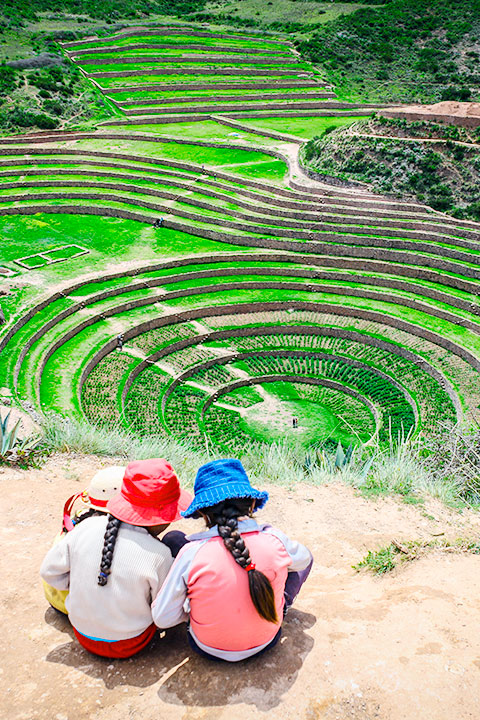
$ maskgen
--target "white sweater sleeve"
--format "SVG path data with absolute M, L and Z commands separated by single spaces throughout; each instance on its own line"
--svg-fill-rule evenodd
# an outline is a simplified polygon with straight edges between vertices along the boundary
M 193 558 L 204 542 L 192 542 L 184 546 L 175 560 L 165 581 L 152 604 L 152 614 L 153 620 L 158 627 L 163 628 L 172 627 L 188 620 L 189 611 L 188 592 L 188 579 Z
M 289 572 L 301 571 L 307 568 L 313 559 L 313 557 L 311 553 L 305 546 L 298 542 L 290 539 L 287 535 L 277 528 L 268 527 L 263 531 L 271 533 L 280 540 L 284 546 L 291 559 L 291 563 L 288 568 Z
M 40 574 L 43 580 L 58 590 L 68 590 L 70 579 L 70 551 L 68 539 L 68 533 L 64 538 L 54 545 L 50 549 L 45 557 L 40 570 Z

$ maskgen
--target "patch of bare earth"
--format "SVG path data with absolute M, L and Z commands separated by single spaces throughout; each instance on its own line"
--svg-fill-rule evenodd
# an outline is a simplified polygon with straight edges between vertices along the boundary
M 379 112 L 386 117 L 403 118 L 413 121 L 418 120 L 441 122 L 452 124 L 462 125 L 466 127 L 476 127 L 480 126 L 480 103 L 472 102 L 444 101 L 430 105 L 418 105 L 402 106 L 391 108 L 385 108 Z
M 59 456 L 50 459 L 42 469 L 25 472 L 0 468 L 1 558 L 1 608 L 0 673 L 2 688 L 1 717 L 10 720 L 111 720 L 137 718 L 141 720 L 251 720 L 266 717 L 284 720 L 477 720 L 480 673 L 480 556 L 433 553 L 382 578 L 356 573 L 351 568 L 370 550 L 396 540 L 430 539 L 443 531 L 446 538 L 478 535 L 480 523 L 475 513 L 455 514 L 434 503 L 424 511 L 391 499 L 368 501 L 340 483 L 318 488 L 302 485 L 290 488 L 269 487 L 271 498 L 261 516 L 309 546 L 316 557 L 312 575 L 285 622 L 281 644 L 265 656 L 238 664 L 211 663 L 191 653 L 185 639 L 185 627 L 170 630 L 145 653 L 127 661 L 110 661 L 91 656 L 76 644 L 67 620 L 50 608 L 44 599 L 38 576 L 39 565 L 58 529 L 64 498 L 86 485 L 93 472 L 105 463 L 95 458 Z M 184 521 L 179 525 L 188 532 L 201 528 L 201 521 Z

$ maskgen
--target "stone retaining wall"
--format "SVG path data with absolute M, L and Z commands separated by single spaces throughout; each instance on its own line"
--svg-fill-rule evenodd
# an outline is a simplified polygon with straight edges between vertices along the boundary
M 208 103 L 191 106 L 183 108 L 181 104 L 172 108 L 169 107 L 170 103 L 165 107 L 151 108 L 147 110 L 139 109 L 123 110 L 127 116 L 146 115 L 161 115 L 168 114 L 172 112 L 181 113 L 213 112 L 216 113 L 233 111 L 231 117 L 238 117 L 237 111 L 257 110 L 262 109 L 262 117 L 267 116 L 266 111 L 284 108 L 285 112 L 297 109 L 319 109 L 327 111 L 334 109 L 352 108 L 352 105 L 348 103 L 332 102 L 328 100 L 317 100 L 294 102 L 272 102 L 269 97 L 263 97 L 254 103 L 242 102 L 238 102 L 234 104 L 223 104 L 219 102 L 213 106 L 213 99 L 209 97 Z M 135 124 L 138 120 L 134 121 L 108 122 L 108 124 L 124 125 Z M 149 123 L 154 123 L 163 122 L 163 119 L 158 119 L 154 117 L 149 120 Z
M 248 220 L 250 224 L 238 223 L 227 218 L 218 220 L 209 216 L 193 215 L 183 210 L 169 210 L 173 214 L 183 216 L 195 219 L 204 218 L 204 221 L 244 230 L 250 229 L 255 222 L 262 223 L 262 233 L 297 238 L 339 240 L 366 244 L 359 238 L 368 237 L 368 245 L 382 246 L 386 244 L 382 240 L 392 238 L 399 238 L 403 241 L 410 239 L 423 240 L 432 240 L 466 249 L 479 250 L 478 237 L 476 242 L 440 233 L 436 227 L 430 232 L 406 229 L 401 227 L 381 228 L 351 223 L 332 232 L 331 224 L 324 223 L 321 218 L 304 219 L 301 213 L 278 213 L 239 200 L 238 205 L 249 212 L 244 212 L 230 208 L 225 210 L 225 214 L 241 221 Z M 31 183 L 23 181 L 2 183 L 2 189 L 13 189 L 31 187 L 52 187 L 56 185 L 75 188 L 102 188 L 171 200 L 181 197 L 177 192 L 150 188 L 132 183 L 83 180 L 70 181 L 37 180 Z M 213 212 L 218 212 L 218 206 L 207 201 L 195 200 L 191 205 Z M 417 242 L 414 247 L 421 252 L 434 252 L 441 255 L 440 246 L 430 247 Z M 190 191 L 195 184 L 171 181 L 165 184 L 175 185 L 182 191 Z M 405 249 L 411 247 L 410 243 L 396 241 L 389 246 Z M 274 223 L 278 217 L 282 217 L 282 227 L 263 227 L 264 223 Z M 222 194 L 206 190 L 204 195 L 227 200 Z M 39 199 L 44 196 L 27 195 L 24 199 Z M 142 180 L 142 177 L 129 176 L 131 180 Z M 136 204 L 136 199 L 132 199 L 132 204 Z M 457 259 L 467 259 L 463 255 Z M 160 179 L 157 184 L 163 185 Z M 93 173 L 83 173 L 91 176 Z
M 247 118 L 252 119 L 266 117 L 278 117 L 282 118 L 297 117 L 353 117 L 366 115 L 370 115 L 376 111 L 371 105 L 369 106 L 358 106 L 353 110 L 343 110 L 340 112 L 334 112 L 330 110 L 326 110 L 321 113 L 317 111 L 313 110 L 294 111 L 268 110 L 265 112 L 257 112 L 253 111 L 249 112 L 229 112 L 229 116 L 233 118 Z M 353 107 L 350 102 L 347 107 Z
M 309 220 L 316 223 L 323 222 L 352 225 L 352 218 L 332 214 L 326 221 L 324 209 L 319 213 L 319 207 L 306 204 L 302 207 L 299 203 L 277 200 L 271 197 L 262 199 L 268 206 L 264 207 L 236 198 L 235 204 L 243 208 L 269 216 L 291 218 L 298 220 Z M 421 234 L 430 233 L 446 237 L 445 233 L 459 234 L 455 225 L 437 224 L 426 221 L 414 222 L 405 219 L 393 220 L 357 216 L 356 220 L 361 228 L 374 224 L 376 229 L 383 228 L 397 228 L 402 234 L 408 230 L 418 230 Z M 34 168 L 22 171 L 22 176 L 83 175 L 91 178 L 93 174 L 91 170 L 61 167 L 57 169 Z M 159 176 L 158 183 L 162 185 L 162 175 L 168 176 L 166 183 L 187 191 L 194 187 L 194 182 L 185 175 L 174 171 L 159 171 L 152 169 L 148 171 Z M 77 159 L 75 164 L 94 165 L 112 170 L 123 169 L 130 171 L 127 177 L 131 180 L 144 180 L 146 178 L 133 174 L 140 169 L 135 166 L 91 160 Z M 222 192 L 202 187 L 202 194 L 211 198 L 227 199 Z M 16 166 L 18 161 L 0 161 L 0 177 L 12 177 L 11 171 L 1 171 L 1 167 Z M 464 237 L 480 241 L 480 227 L 478 232 L 462 228 Z M 259 201 L 259 194 L 243 189 L 239 189 L 237 194 Z M 100 172 L 101 176 L 117 179 L 122 178 L 122 173 Z M 64 164 L 64 159 L 52 158 L 48 160 L 49 165 Z M 229 186 L 212 181 L 211 187 L 228 190 Z M 35 165 L 35 159 L 27 158 L 21 163 Z M 176 177 L 186 182 L 171 180 L 170 176 Z M 26 183 L 15 183 L 19 188 Z M 316 212 L 311 212 L 313 206 Z M 10 186 L 6 183 L 3 187 Z M 79 186 L 78 182 L 73 186 Z M 450 219 L 451 224 L 455 221 Z
M 164 55 L 126 56 L 127 57 L 120 56 L 117 58 L 104 58 L 80 59 L 76 62 L 83 67 L 90 65 L 105 65 L 151 63 L 167 63 L 172 64 L 193 62 L 207 65 L 221 63 L 229 63 L 233 65 L 237 63 L 272 65 L 299 65 L 298 59 L 292 55 L 268 58 L 259 58 L 255 56 L 251 57 L 246 53 L 238 56 L 224 55 L 208 55 L 182 54 L 171 58 Z M 153 75 L 157 69 L 156 66 L 149 68 Z M 239 74 L 243 68 L 238 68 L 237 73 Z
M 461 416 L 461 406 L 458 398 L 450 383 L 437 369 L 408 349 L 393 344 L 380 338 L 341 328 L 306 326 L 272 326 L 257 328 L 240 327 L 222 331 L 216 331 L 179 341 L 152 354 L 133 368 L 124 386 L 122 397 L 122 406 L 134 380 L 143 370 L 172 352 L 196 345 L 208 340 L 213 341 L 227 339 L 231 337 L 244 337 L 250 335 L 290 334 L 314 334 L 320 336 L 330 336 L 349 339 L 397 354 L 417 364 L 441 384 L 451 399 L 457 411 Z M 206 317 L 226 315 L 238 312 L 239 304 L 227 306 L 217 306 L 192 310 L 148 321 L 123 333 L 125 342 L 153 329 L 191 320 L 199 320 Z M 417 327 L 396 318 L 387 317 L 387 322 L 382 322 L 382 314 L 363 310 L 356 314 L 354 308 L 341 308 L 337 314 L 371 320 L 372 313 L 379 318 L 378 322 L 404 330 L 398 323 L 417 329 Z M 284 303 L 241 303 L 241 314 L 285 309 Z M 89 363 L 90 371 L 104 357 L 116 347 L 116 341 L 112 341 L 99 350 Z M 326 311 L 317 304 L 293 301 L 288 304 L 297 309 L 305 309 L 320 312 Z M 81 384 L 84 382 L 88 373 L 86 368 L 82 374 Z M 434 344 L 442 345 L 443 338 L 437 336 L 440 342 L 430 339 Z M 474 356 L 470 357 L 477 365 L 476 370 L 480 365 L 480 361 Z M 436 334 L 425 331 L 431 335 Z
M 378 410 L 368 397 L 362 395 L 350 387 L 329 379 L 295 374 L 291 372 L 282 374 L 278 373 L 269 375 L 253 376 L 247 380 L 239 380 L 221 388 L 208 398 L 201 410 L 201 419 L 203 422 L 205 414 L 214 402 L 215 402 L 224 395 L 235 389 L 264 383 L 265 382 L 287 382 L 300 383 L 326 387 L 339 391 L 347 395 L 354 397 L 368 407 L 374 418 L 376 430 L 375 434 L 379 432 L 380 420 Z M 402 387 L 401 391 L 407 401 L 412 408 L 415 420 L 415 425 L 418 424 L 418 411 L 415 403 L 411 396 Z M 168 425 L 164 418 L 165 427 Z
M 56 148 L 46 150 L 32 146 L 28 148 L 28 155 L 67 155 L 129 159 L 135 162 L 158 165 L 199 172 L 235 183 L 257 188 L 284 197 L 300 199 L 298 190 L 292 191 L 285 188 L 269 185 L 263 182 L 230 174 L 220 170 L 202 169 L 202 165 L 171 160 L 163 158 L 159 159 L 122 153 L 81 150 L 73 148 L 60 149 Z M 399 211 L 405 213 L 405 204 L 382 198 L 357 198 L 349 194 L 340 195 L 332 189 L 306 188 L 290 180 L 291 185 L 299 188 L 303 198 L 310 196 L 321 196 L 321 200 L 316 201 L 316 205 L 334 204 L 340 202 L 346 207 L 367 210 Z M 25 135 L 16 137 L 14 142 L 9 138 L 0 138 L 0 155 L 23 155 L 27 152 L 22 148 L 5 148 L 1 146 L 17 143 L 32 143 L 32 137 Z M 170 142 L 208 146 L 233 148 L 230 144 L 201 141 L 194 142 L 175 138 L 155 138 L 138 134 L 135 138 L 151 142 Z M 117 139 L 132 139 L 130 134 L 98 134 L 94 136 L 76 133 L 65 138 L 66 140 L 90 138 Z M 64 136 L 47 135 L 34 140 L 36 144 L 55 142 Z M 289 160 L 281 152 L 262 147 L 262 152 L 272 155 L 285 161 Z M 455 220 L 455 225 L 469 227 L 478 230 L 480 224 Z M 408 203 L 410 212 L 414 208 L 421 212 L 425 212 L 429 208 L 413 203 Z M 251 150 L 251 146 L 235 145 L 237 149 Z M 453 220 L 435 213 L 434 217 L 439 217 L 445 222 Z M 410 217 L 413 219 L 417 216 L 412 212 Z
M 304 87 L 312 88 L 329 87 L 327 83 L 318 82 L 315 80 L 304 79 L 300 80 L 295 79 L 291 81 L 265 81 L 252 83 L 248 82 L 238 82 L 216 83 L 214 85 L 206 83 L 191 83 L 185 84 L 185 90 L 189 92 L 197 90 L 209 90 L 242 89 L 272 89 L 294 87 L 300 88 Z M 182 88 L 180 84 L 159 83 L 152 85 L 137 85 L 112 88 L 102 88 L 102 90 L 107 96 L 119 93 L 130 92 L 139 92 L 174 91 Z
M 299 242 L 279 241 L 269 238 L 260 239 L 252 237 L 231 235 L 226 233 L 197 228 L 184 223 L 168 220 L 163 221 L 165 227 L 221 242 L 248 247 L 257 247 L 275 250 L 300 252 L 304 255 L 309 253 L 326 254 L 332 256 L 343 256 L 345 251 L 342 246 L 314 243 L 307 244 Z M 358 258 L 364 258 L 368 260 L 378 260 L 404 264 L 418 265 L 457 274 L 461 270 L 463 277 L 478 279 L 478 271 L 467 266 L 462 266 L 434 257 L 423 256 L 419 257 L 413 254 L 374 248 L 351 246 L 349 250 L 349 255 Z M 109 216 L 135 220 L 152 224 L 159 216 L 147 216 L 127 210 L 101 206 L 57 205 L 40 204 L 32 206 L 1 208 L 0 215 L 8 215 L 21 214 L 28 215 L 43 212 L 49 213 Z M 83 199 L 88 199 L 88 195 L 82 195 Z M 97 195 L 90 199 L 98 199 Z
M 183 44 L 181 45 L 169 43 L 139 43 L 126 46 L 113 45 L 111 46 L 102 46 L 92 47 L 70 51 L 66 49 L 66 54 L 72 59 L 86 55 L 96 53 L 109 53 L 148 49 L 169 49 L 178 51 L 191 50 L 210 52 L 222 49 L 228 50 L 228 53 L 243 54 L 248 53 L 248 55 L 253 54 L 277 55 L 282 51 L 268 49 L 256 48 L 228 47 L 220 46 L 216 48 L 210 45 L 193 44 Z
M 480 360 L 466 349 L 430 330 L 380 312 L 324 303 L 303 302 L 292 300 L 287 304 L 294 309 L 310 310 L 319 313 L 323 312 L 346 317 L 359 318 L 390 326 L 427 340 L 459 356 L 475 369 L 480 371 Z M 123 333 L 125 342 L 143 332 L 171 323 L 173 317 L 177 323 L 181 315 L 182 320 L 225 314 L 237 313 L 240 306 L 243 313 L 285 309 L 285 302 L 271 302 L 269 303 L 238 303 L 228 306 L 197 309 L 174 315 L 160 317 L 142 324 Z M 83 330 L 101 320 L 114 315 L 161 301 L 160 296 L 125 303 L 112 308 L 105 309 L 102 313 L 91 316 L 66 333 L 51 346 L 43 358 L 38 370 L 36 386 L 40 387 L 42 373 L 50 357 L 65 343 Z M 135 379 L 132 375 L 136 376 L 151 363 L 160 358 L 162 350 L 157 352 L 146 361 L 142 361 L 132 372 L 129 378 Z M 190 339 L 171 344 L 167 349 L 170 353 L 188 346 Z M 127 379 L 124 388 L 125 397 L 130 386 Z M 194 344 L 202 342 L 199 335 Z M 212 332 L 207 335 L 212 340 Z
M 375 224 L 383 222 L 382 218 L 387 209 L 376 209 L 377 205 L 365 209 L 365 202 L 347 196 L 347 198 L 335 197 L 330 190 L 328 195 L 312 203 L 288 200 L 284 198 L 300 198 L 299 194 L 273 186 L 267 186 L 260 182 L 241 178 L 242 184 L 264 190 L 270 194 L 276 193 L 282 198 L 268 197 L 268 201 L 271 205 L 295 209 L 300 208 L 318 213 L 331 212 L 326 206 L 333 204 L 336 216 L 349 214 L 349 204 L 352 209 L 360 208 L 364 213 L 370 214 Z M 98 162 L 98 157 L 129 159 L 147 164 L 163 165 L 184 170 L 189 169 L 202 173 L 200 166 L 172 161 L 165 159 L 159 160 L 118 153 L 95 152 L 95 158 L 92 152 L 73 149 L 52 149 L 47 153 L 63 156 L 58 159 L 49 157 L 49 164 L 65 164 L 64 156 L 75 156 L 75 163 L 103 166 L 111 168 L 122 168 L 135 171 L 138 167 L 113 163 Z M 444 226 L 458 232 L 458 225 L 469 236 L 477 238 L 480 231 L 480 225 L 473 223 L 464 223 L 450 217 L 431 214 L 432 219 L 436 219 Z M 46 152 L 32 148 L 28 152 L 35 157 L 22 157 L 21 164 L 36 164 L 35 155 L 42 155 Z M 239 182 L 238 176 L 204 170 L 204 174 L 230 180 L 234 182 Z M 239 186 L 235 191 L 240 195 L 258 200 L 258 194 Z M 171 171 L 160 170 L 149 167 L 148 172 L 161 174 L 169 174 L 186 179 L 185 175 Z M 0 146 L 0 156 L 24 155 L 23 149 L 13 149 L 5 152 Z M 415 213 L 404 212 L 398 222 L 413 221 L 419 216 Z M 212 186 L 228 190 L 232 188 L 208 177 L 208 181 Z M 18 165 L 18 160 L 0 160 L 0 167 Z M 422 222 L 415 224 L 429 228 L 429 224 Z M 432 230 L 438 229 L 438 224 L 432 224 Z M 84 160 L 84 155 L 93 159 Z M 338 206 L 342 201 L 346 206 Z M 304 192 L 301 197 L 309 196 Z M 470 226 L 476 231 L 469 231 Z M 345 221 L 342 216 L 339 222 Z M 394 205 L 393 210 L 399 207 Z
M 271 97 L 276 100 L 279 99 L 303 99 L 307 100 L 311 97 L 316 99 L 321 98 L 327 99 L 336 97 L 335 94 L 327 91 L 313 91 L 304 93 L 298 92 L 280 92 L 273 94 L 268 94 L 264 96 L 259 93 L 258 94 L 224 95 L 208 94 L 208 100 L 212 102 L 224 102 L 240 100 L 245 101 L 261 99 L 265 99 Z M 147 99 L 149 98 L 135 100 L 135 105 L 140 107 L 145 105 L 160 104 L 164 105 L 173 104 L 180 104 L 200 101 L 207 96 L 191 95 L 171 98 Z M 127 100 L 121 101 L 113 101 L 121 108 L 128 104 L 134 104 Z M 129 112 L 125 109 L 124 112 Z
M 198 31 L 189 26 L 181 27 L 160 27 L 155 30 L 147 29 L 136 29 L 130 32 L 115 33 L 111 36 L 113 40 L 124 39 L 137 36 L 142 37 L 174 35 L 186 35 L 194 37 L 204 37 L 213 39 L 220 38 L 232 40 L 238 37 L 239 40 L 256 41 L 265 43 L 265 33 L 261 36 L 249 35 L 218 33 L 214 33 Z M 66 42 L 61 44 L 63 48 L 81 47 L 96 40 L 103 40 L 108 38 L 98 38 L 93 38 Z M 268 44 L 276 44 L 284 46 L 294 46 L 289 40 L 279 40 L 268 37 L 267 40 Z
M 287 358 L 303 358 L 340 361 L 346 365 L 360 369 L 366 369 L 373 374 L 390 383 L 400 391 L 412 408 L 416 422 L 418 422 L 418 412 L 416 404 L 411 395 L 401 383 L 377 368 L 349 357 L 320 351 L 310 351 L 290 349 L 286 350 L 273 348 L 263 350 L 252 350 L 235 353 L 235 362 L 244 360 L 253 357 L 267 357 L 271 356 Z M 217 365 L 226 365 L 233 361 L 232 355 L 224 356 L 193 366 L 176 378 L 169 385 L 162 399 L 162 412 L 163 412 L 169 397 L 176 388 L 189 378 L 201 371 Z M 247 379 L 231 382 L 217 389 L 209 398 L 202 411 L 202 417 L 210 405 L 217 400 L 220 396 L 228 393 L 235 388 L 263 382 L 262 378 L 271 376 L 260 376 L 252 375 Z M 359 392 L 358 397 L 364 402 L 363 397 Z M 337 383 L 340 389 L 344 387 L 341 383 Z M 370 408 L 376 417 L 377 413 L 372 408 Z M 283 379 L 286 375 L 282 374 Z
M 431 113 L 413 112 L 403 112 L 400 110 L 396 111 L 391 109 L 382 110 L 382 115 L 389 118 L 398 118 L 413 122 L 423 121 L 443 124 L 454 125 L 471 128 L 475 128 L 480 126 L 480 116 L 462 115 L 450 115 Z
M 184 68 L 159 68 L 158 72 L 153 72 L 151 68 L 144 70 L 98 72 L 88 73 L 88 77 L 95 78 L 118 78 L 135 76 L 156 75 L 192 75 L 196 76 L 201 75 L 266 76 L 274 77 L 277 76 L 292 76 L 292 83 L 298 77 L 309 77 L 313 74 L 309 71 L 301 70 L 297 73 L 292 70 L 261 69 L 228 67 L 217 68 L 199 67 L 186 67 Z
M 349 258 L 331 258 L 301 257 L 280 253 L 257 252 L 253 254 L 243 253 L 239 254 L 223 253 L 212 255 L 181 258 L 164 263 L 153 263 L 143 266 L 85 278 L 52 295 L 33 307 L 18 320 L 4 336 L 0 342 L 0 353 L 14 334 L 39 312 L 53 302 L 76 291 L 84 285 L 91 282 L 103 283 L 115 279 L 126 277 L 135 277 L 139 274 L 150 273 L 160 270 L 182 268 L 192 264 L 199 265 L 220 262 L 274 262 L 291 263 L 322 267 L 333 267 L 339 270 L 360 270 L 387 274 L 392 272 L 392 267 L 387 264 L 356 260 Z M 393 267 L 395 274 L 442 284 L 468 292 L 478 292 L 478 286 L 453 276 L 439 274 L 419 268 L 405 267 Z M 297 272 L 309 277 L 308 273 L 319 272 L 308 269 L 294 268 L 283 269 L 277 268 L 274 270 L 280 274 L 288 273 L 293 274 Z M 89 302 L 97 301 L 116 293 L 116 287 L 90 297 Z M 383 278 L 359 275 L 363 283 L 381 284 Z M 333 273 L 319 273 L 319 276 L 340 280 L 343 276 Z M 394 279 L 389 286 L 396 289 L 405 289 Z M 76 312 L 75 306 L 71 306 L 65 317 Z M 239 269 L 231 267 L 228 270 L 229 274 L 236 274 Z M 142 280 L 142 285 L 149 285 L 155 280 Z M 249 272 L 263 272 L 261 267 Z M 443 300 L 439 295 L 431 295 L 438 300 Z M 423 294 L 428 295 L 426 288 L 422 287 Z M 42 333 L 49 329 L 44 324 Z M 129 288 L 135 287 L 132 283 Z M 29 340 L 28 347 L 32 344 Z M 220 274 L 220 268 L 216 272 Z

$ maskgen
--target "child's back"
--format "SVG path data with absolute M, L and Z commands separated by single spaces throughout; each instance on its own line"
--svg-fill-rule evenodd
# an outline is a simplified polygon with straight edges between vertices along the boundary
M 107 523 L 107 515 L 101 515 L 85 519 L 56 546 L 58 565 L 43 566 L 41 572 L 45 580 L 57 584 L 63 580 L 57 569 L 65 566 L 67 553 L 71 569 L 65 581 L 69 583 L 69 594 L 66 601 L 66 606 L 72 625 L 81 633 L 87 636 L 113 641 L 138 636 L 152 621 L 150 605 L 166 577 L 172 563 L 170 550 L 144 528 L 124 523 L 120 526 L 115 546 L 115 563 L 114 570 L 105 586 L 98 585 L 99 566 Z

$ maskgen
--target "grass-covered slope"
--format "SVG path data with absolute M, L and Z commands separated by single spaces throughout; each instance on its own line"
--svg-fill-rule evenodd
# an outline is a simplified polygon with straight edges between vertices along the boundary
M 409 122 L 405 120 L 380 117 L 362 121 L 310 141 L 301 152 L 307 166 L 318 173 L 365 183 L 375 191 L 393 193 L 406 200 L 413 199 L 418 202 L 424 202 L 435 209 L 448 212 L 458 217 L 480 220 L 480 135 L 478 131 L 421 121 Z
M 47 58 L 44 67 L 25 69 L 0 64 L 0 133 L 5 134 L 30 130 L 49 130 L 67 125 L 72 126 L 91 127 L 96 123 L 109 118 L 114 112 L 114 108 L 82 75 L 76 66 L 62 58 L 53 56 L 55 64 L 50 65 Z
M 299 43 L 299 48 L 304 55 L 325 68 L 340 97 L 355 100 L 362 99 L 387 101 L 392 100 L 417 100 L 428 102 L 444 99 L 463 100 L 480 95 L 479 57 L 480 0 L 388 0 L 384 6 L 362 9 L 348 16 L 342 16 L 315 31 L 312 37 Z
M 114 20 L 123 19 L 133 20 L 147 17 L 152 14 L 174 15 L 201 9 L 205 0 L 45 0 L 4 0 L 0 10 L 0 17 L 3 17 L 3 24 L 7 26 L 18 25 L 41 18 L 43 14 L 48 13 L 72 14 L 105 20 L 110 22 Z

